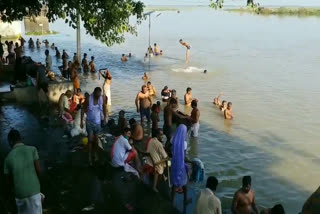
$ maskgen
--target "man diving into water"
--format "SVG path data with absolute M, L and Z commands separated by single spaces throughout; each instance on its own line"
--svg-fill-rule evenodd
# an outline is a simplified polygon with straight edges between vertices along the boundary
M 186 42 L 181 39 L 179 41 L 181 45 L 185 46 L 187 48 L 186 55 L 186 61 L 189 62 L 190 52 L 191 46 Z

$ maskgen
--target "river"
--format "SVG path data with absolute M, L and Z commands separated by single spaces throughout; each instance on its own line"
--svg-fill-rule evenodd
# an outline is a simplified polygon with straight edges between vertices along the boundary
M 197 156 L 205 163 L 206 175 L 216 175 L 220 182 L 217 192 L 222 201 L 224 210 L 230 207 L 233 194 L 241 185 L 241 180 L 244 175 L 252 175 L 252 186 L 256 193 L 257 203 L 264 207 L 269 207 L 279 202 L 283 204 L 287 213 L 298 213 L 307 197 L 319 186 L 320 169 L 319 171 L 320 102 L 318 98 L 320 93 L 319 75 L 320 59 L 319 53 L 320 45 L 320 19 L 313 17 L 306 18 L 292 17 L 262 16 L 215 11 L 207 7 L 181 7 L 180 12 L 170 11 L 157 12 L 152 16 L 151 43 L 158 43 L 165 56 L 151 58 L 150 63 L 143 60 L 148 44 L 148 21 L 138 26 L 138 36 L 127 35 L 125 44 L 108 47 L 82 32 L 82 51 L 95 56 L 98 69 L 108 67 L 113 74 L 112 97 L 112 112 L 117 112 L 121 109 L 135 112 L 134 99 L 143 82 L 141 79 L 143 72 L 148 71 L 152 82 L 159 91 L 166 85 L 177 90 L 178 97 L 182 99 L 188 85 L 193 89 L 193 95 L 200 100 L 199 107 L 201 112 L 200 123 L 200 135 L 198 140 L 189 142 L 189 155 L 193 157 Z M 59 21 L 51 25 L 51 30 L 60 31 L 60 35 L 46 36 L 50 43 L 55 42 L 61 51 L 65 48 L 71 57 L 75 51 L 75 31 Z M 221 113 L 213 106 L 212 101 L 220 92 L 224 93 L 223 99 L 233 102 L 235 120 L 226 123 Z M 92 92 L 94 87 L 102 84 L 102 80 L 91 74 L 80 78 L 83 91 Z M 181 38 L 191 44 L 191 59 L 189 64 L 185 64 L 185 49 L 177 42 Z M 44 62 L 44 47 L 31 53 L 27 50 L 26 55 L 32 54 L 34 60 Z M 121 54 L 131 52 L 134 56 L 126 63 L 120 62 Z M 55 70 L 62 63 L 53 57 Z M 209 70 L 207 74 L 200 73 L 205 69 Z

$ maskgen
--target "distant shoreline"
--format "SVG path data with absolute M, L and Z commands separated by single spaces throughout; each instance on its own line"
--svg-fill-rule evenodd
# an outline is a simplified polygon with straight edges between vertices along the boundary
M 248 13 L 260 15 L 268 15 L 291 16 L 320 16 L 320 7 L 310 7 L 288 6 L 268 6 L 266 7 L 260 6 L 256 8 L 247 7 L 231 6 L 226 6 L 220 10 L 224 11 L 242 13 Z M 145 11 L 175 11 L 188 10 L 200 8 L 206 8 L 210 9 L 210 5 L 153 5 L 151 6 L 146 6 Z
M 241 8 L 225 9 L 225 11 L 243 13 L 248 13 L 260 15 L 268 15 L 287 16 L 306 16 L 304 17 L 313 16 L 319 16 L 320 18 L 320 8 L 318 7 L 281 7 L 275 8 L 261 7 L 253 8 L 247 7 L 243 7 Z

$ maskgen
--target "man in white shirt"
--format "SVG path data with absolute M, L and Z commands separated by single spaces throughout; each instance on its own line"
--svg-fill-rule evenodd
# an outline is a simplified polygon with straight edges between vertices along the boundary
M 215 194 L 215 193 L 218 183 L 217 177 L 211 176 L 207 179 L 206 188 L 207 189 L 202 190 L 198 198 L 194 214 L 222 214 L 221 204 L 220 200 Z
M 129 141 L 128 141 L 131 135 L 131 129 L 129 128 L 125 128 L 122 135 L 117 139 L 116 140 L 113 146 L 111 151 L 112 163 L 115 167 L 121 167 L 126 165 L 124 164 L 130 163 L 134 161 L 138 162 L 138 158 L 137 151 L 130 145 Z

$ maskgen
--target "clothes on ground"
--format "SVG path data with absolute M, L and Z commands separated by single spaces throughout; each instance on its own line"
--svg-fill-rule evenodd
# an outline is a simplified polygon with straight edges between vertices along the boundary
M 16 199 L 16 203 L 17 209 L 18 214 L 42 214 L 42 203 L 41 194 L 39 193 L 32 196 L 26 198 L 20 199 Z
M 76 115 L 75 115 L 73 127 L 71 131 L 71 135 L 72 137 L 77 136 L 81 134 L 87 136 L 86 124 L 85 120 L 86 122 L 86 114 L 84 114 L 83 119 L 83 128 L 80 127 L 81 123 L 81 111 L 77 111 Z
M 184 144 L 187 134 L 187 128 L 185 125 L 181 124 L 178 128 L 173 138 L 173 155 L 172 159 L 171 176 L 171 180 L 172 184 L 176 187 L 181 187 L 186 185 L 188 180 L 187 173 L 187 168 L 185 164 L 185 151 L 184 146 L 185 148 L 185 142 Z
M 40 193 L 40 183 L 35 169 L 34 162 L 39 159 L 38 153 L 35 147 L 25 145 L 21 143 L 17 143 L 13 148 L 6 158 L 4 165 L 4 174 L 13 175 L 15 193 L 15 197 L 19 199 L 23 199 L 34 195 Z
M 154 167 L 155 171 L 159 174 L 163 174 L 163 172 L 166 166 L 166 163 L 156 164 L 158 165 L 154 166 L 154 163 L 157 163 L 166 158 L 167 158 L 167 155 L 161 142 L 155 137 L 155 138 L 150 139 L 148 142 L 148 146 L 146 152 L 150 154 L 150 156 L 147 156 L 146 163 L 149 165 Z
M 221 203 L 219 198 L 208 188 L 205 189 L 201 191 L 197 201 L 195 211 L 194 213 L 197 214 L 222 214 Z

